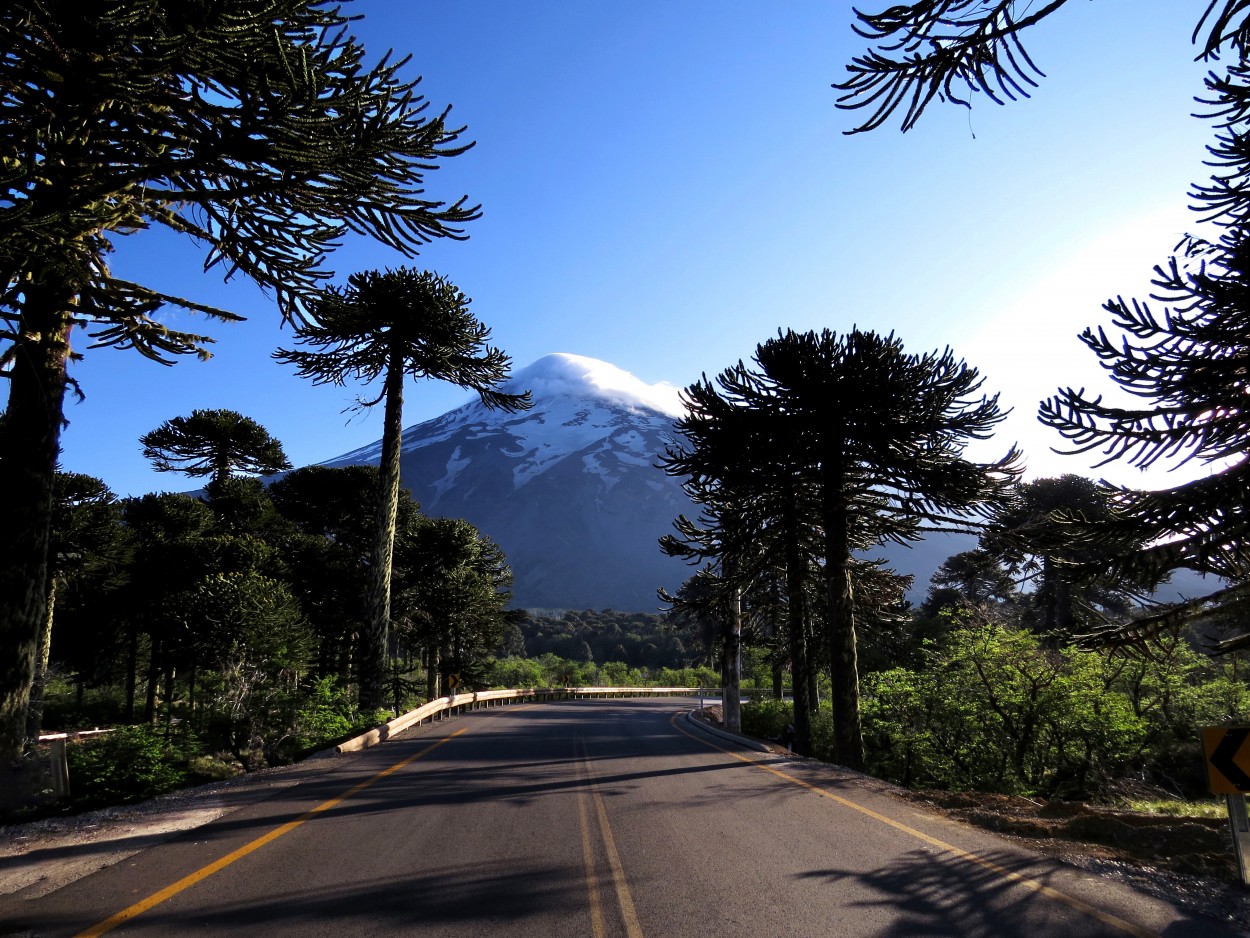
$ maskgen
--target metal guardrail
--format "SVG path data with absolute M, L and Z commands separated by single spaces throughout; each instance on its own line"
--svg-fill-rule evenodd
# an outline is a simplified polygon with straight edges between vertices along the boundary
M 413 725 L 450 715 L 463 710 L 533 701 L 542 701 L 586 698 L 681 696 L 720 697 L 721 688 L 660 687 L 562 687 L 558 688 L 536 688 L 481 691 L 438 698 L 334 747 L 334 751 L 341 753 L 362 750 L 383 742 Z
M 66 751 L 67 740 L 90 736 L 106 734 L 112 731 L 111 729 L 96 729 L 91 730 L 75 731 L 39 735 L 38 743 L 48 743 L 50 748 L 50 762 L 52 790 L 57 799 L 69 798 L 70 793 L 70 784 Z
M 543 701 L 587 698 L 681 696 L 700 697 L 721 697 L 721 688 L 656 687 L 559 687 L 555 688 L 528 688 L 481 691 L 438 698 L 333 747 L 336 753 L 359 751 L 381 743 L 415 724 L 452 715 L 463 710 L 533 701 Z M 66 741 L 111 732 L 109 728 L 39 735 L 39 743 L 49 743 L 53 792 L 58 799 L 67 798 L 71 792 L 66 753 Z M 763 693 L 762 689 L 749 688 L 741 690 L 744 696 Z

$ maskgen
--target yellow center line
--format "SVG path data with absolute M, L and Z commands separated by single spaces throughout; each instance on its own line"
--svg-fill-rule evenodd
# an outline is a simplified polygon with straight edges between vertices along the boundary
M 602 938 L 606 935 L 602 909 L 602 903 L 598 877 L 595 867 L 594 854 L 587 808 L 588 795 L 583 787 L 579 786 L 577 800 L 582 846 L 583 862 L 589 897 L 593 938 Z M 580 747 L 578 747 L 577 776 L 579 781 L 583 781 L 586 777 L 581 759 Z
M 643 934 L 640 925 L 609 824 L 604 803 L 598 788 L 594 785 L 592 792 L 602 836 L 605 844 L 622 915 L 629 938 L 642 938 Z
M 464 727 L 356 785 L 339 795 L 316 806 L 303 815 L 272 830 L 213 862 L 78 934 L 74 938 L 96 938 L 200 882 L 298 827 L 320 814 L 334 807 L 377 782 L 426 755 L 457 736 L 468 731 L 468 727 Z
M 979 866 L 1001 877 L 1049 898 L 1054 899 L 1111 927 L 1137 938 L 1161 938 L 1158 934 L 1115 916 L 1089 904 L 1080 899 L 1006 868 L 986 858 L 948 843 L 792 775 L 723 747 L 677 725 L 678 712 L 669 721 L 678 732 L 749 765 L 792 783 L 862 814 L 961 859 Z
M 609 821 L 605 805 L 586 751 L 584 741 L 579 741 L 581 746 L 582 768 L 585 774 L 596 813 L 597 820 L 612 876 L 613 885 L 616 892 L 627 938 L 643 938 L 643 934 Z

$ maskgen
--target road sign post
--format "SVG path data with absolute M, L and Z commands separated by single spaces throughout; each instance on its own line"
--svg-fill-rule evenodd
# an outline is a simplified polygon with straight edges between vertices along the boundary
M 1250 813 L 1248 813 L 1246 795 L 1226 795 L 1229 818 L 1242 885 L 1250 885 Z
M 1204 752 L 1206 757 L 1210 790 L 1215 794 L 1225 794 L 1231 831 L 1242 884 L 1250 886 L 1250 812 L 1247 807 L 1246 792 L 1250 792 L 1250 745 L 1245 745 L 1250 735 L 1250 727 L 1211 727 L 1202 730 Z

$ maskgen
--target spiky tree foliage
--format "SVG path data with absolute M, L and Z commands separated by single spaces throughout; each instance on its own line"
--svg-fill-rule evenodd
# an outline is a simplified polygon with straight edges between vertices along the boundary
M 995 513 L 992 523 L 981 538 L 981 546 L 1034 588 L 1022 597 L 1031 626 L 1052 644 L 1060 644 L 1093 627 L 1112 621 L 1124 621 L 1150 584 L 1111 573 L 1114 557 L 1140 549 L 1142 538 L 1128 531 L 1116 542 L 1073 535 L 1078 527 L 1105 530 L 1117 515 L 1106 488 L 1085 477 L 1069 473 L 1058 477 L 1032 480 L 1017 487 L 1010 499 Z
M 193 478 L 210 477 L 210 487 L 220 489 L 227 479 L 235 473 L 256 474 L 272 474 L 291 468 L 281 444 L 259 423 L 234 411 L 196 409 L 190 416 L 173 418 L 140 437 L 144 455 L 158 472 L 180 472 Z
M 823 575 L 824 650 L 831 662 L 837 759 L 848 765 L 862 765 L 856 623 L 867 612 L 900 603 L 904 583 L 856 555 L 885 541 L 907 542 L 927 530 L 975 530 L 975 514 L 1002 497 L 1019 470 L 1014 449 L 998 462 L 978 465 L 960 455 L 968 440 L 986 438 L 1003 417 L 995 397 L 978 396 L 981 378 L 949 351 L 907 356 L 898 339 L 854 330 L 843 337 L 826 330 L 819 333 L 784 332 L 757 347 L 754 370 L 740 364 L 720 374 L 714 387 L 706 378 L 685 391 L 691 415 L 677 425 L 690 442 L 667 453 L 665 469 L 684 474 L 740 506 L 729 541 L 774 529 L 783 533 L 788 572 L 800 580 L 789 585 L 791 604 L 804 604 L 804 531 L 815 532 L 814 552 Z M 804 608 L 792 610 L 791 647 L 797 661 L 806 655 L 801 632 Z M 796 717 L 808 702 L 796 699 Z
M 851 133 L 873 130 L 902 110 L 901 130 L 910 130 L 934 99 L 968 106 L 978 93 L 999 104 L 1027 96 L 1043 73 L 1022 45 L 1020 34 L 1064 6 L 1067 0 L 1037 3 L 1030 0 L 916 0 L 891 6 L 878 13 L 856 11 L 855 32 L 870 42 L 870 49 L 847 64 L 848 77 L 833 86 L 842 92 L 838 107 L 855 110 L 867 108 L 869 115 Z M 1210 0 L 1193 33 L 1204 57 L 1213 57 L 1223 46 L 1231 46 L 1242 56 L 1250 39 L 1250 25 L 1245 0 Z
M 297 527 L 299 534 L 289 539 L 284 548 L 292 582 L 297 585 L 307 615 L 319 638 L 319 669 L 322 674 L 348 674 L 356 668 L 356 646 L 365 619 L 379 474 L 375 466 L 324 467 L 313 466 L 296 470 L 271 484 L 269 491 L 277 511 Z M 420 529 L 419 507 L 405 488 L 400 490 L 397 506 L 396 532 L 397 550 Z
M 133 350 L 165 364 L 184 354 L 206 355 L 207 337 L 169 328 L 154 315 L 167 303 L 228 322 L 238 315 L 112 275 L 106 259 L 117 239 L 157 225 L 191 237 L 206 247 L 205 268 L 248 278 L 270 289 L 284 317 L 301 318 L 307 297 L 328 277 L 323 260 L 349 231 L 375 239 L 408 256 L 434 237 L 462 237 L 461 225 L 478 214 L 462 200 L 450 205 L 424 197 L 423 176 L 441 160 L 465 150 L 443 113 L 433 117 L 396 60 L 369 65 L 338 4 L 327 0 L 229 0 L 193 4 L 177 0 L 12 0 L 0 12 L 0 231 L 0 363 L 10 385 L 0 485 L 10 503 L 0 565 L 0 753 L 18 753 L 44 597 L 53 476 L 59 445 L 75 327 L 85 329 L 96 344 Z
M 986 550 L 979 548 L 954 554 L 943 562 L 931 578 L 931 587 L 921 610 L 923 615 L 934 615 L 953 602 L 977 606 L 1008 601 L 1018 593 L 1014 580 L 1001 564 L 997 556 Z
M 319 384 L 343 385 L 348 379 L 383 383 L 377 397 L 359 402 L 365 408 L 384 402 L 384 421 L 366 628 L 363 635 L 361 670 L 361 705 L 377 708 L 385 703 L 386 650 L 390 618 L 392 565 L 399 486 L 404 381 L 409 377 L 442 380 L 476 392 L 485 406 L 512 412 L 530 407 L 530 393 L 515 394 L 498 389 L 509 378 L 511 361 L 500 349 L 486 345 L 491 331 L 469 312 L 470 300 L 453 283 L 435 273 L 402 267 L 396 270 L 368 271 L 351 275 L 345 288 L 328 288 L 312 308 L 312 319 L 297 330 L 297 342 L 314 350 L 278 350 L 274 357 L 295 366 L 299 375 Z
M 452 672 L 460 673 L 465 687 L 473 686 L 484 674 L 483 662 L 499 644 L 508 620 L 504 610 L 511 596 L 512 572 L 500 547 L 463 519 L 422 518 L 414 535 L 399 548 L 401 574 L 396 587 L 397 607 L 409 623 L 409 637 L 427 649 L 431 698 L 439 693 L 438 683 Z
M 679 517 L 674 524 L 676 533 L 660 539 L 663 551 L 692 563 L 713 562 L 719 569 L 719 576 L 704 583 L 721 586 L 719 602 L 723 612 L 728 590 L 749 590 L 769 564 L 783 566 L 786 597 L 786 641 L 793 679 L 796 751 L 810 753 L 811 716 L 815 708 L 813 630 L 808 588 L 816 554 L 811 491 L 792 447 L 774 445 L 786 429 L 773 415 L 767 390 L 757 376 L 740 362 L 711 381 L 706 376 L 682 392 L 687 414 L 677 422 L 678 441 L 668 448 L 660 464 L 669 475 L 683 479 L 683 488 L 704 511 L 698 520 Z
M 1194 187 L 1195 209 L 1226 230 L 1216 241 L 1188 236 L 1155 272 L 1153 302 L 1117 298 L 1105 304 L 1113 328 L 1087 329 L 1081 338 L 1130 397 L 1122 403 L 1067 387 L 1042 405 L 1041 421 L 1059 430 L 1079 453 L 1102 451 L 1107 461 L 1122 459 L 1138 467 L 1195 461 L 1217 467 L 1212 475 L 1156 493 L 1120 489 L 1112 499 L 1116 519 L 1094 531 L 1073 527 L 1069 536 L 1121 541 L 1153 536 L 1155 543 L 1146 551 L 1121 555 L 1112 573 L 1150 580 L 1180 566 L 1227 578 L 1232 585 L 1216 593 L 1089 636 L 1094 642 L 1144 642 L 1207 612 L 1249 611 L 1246 493 L 1250 488 L 1244 366 L 1249 353 L 1245 285 L 1250 274 L 1250 202 L 1245 185 L 1250 168 L 1250 62 L 1250 5 L 1244 0 L 1209 0 L 1193 32 L 1201 57 L 1212 59 L 1231 51 L 1228 69 L 1208 76 L 1208 114 L 1218 129 L 1209 164 L 1217 169 L 1210 182 Z M 852 63 L 840 105 L 873 109 L 859 129 L 875 128 L 903 105 L 905 130 L 934 98 L 963 99 L 955 88 L 992 93 L 996 84 L 1009 96 L 1028 85 L 1033 67 L 1019 45 L 1018 33 L 1063 5 L 1064 0 L 1035 7 L 1016 0 L 920 0 L 876 14 L 860 14 L 860 32 L 878 47 Z M 1228 650 L 1250 643 L 1249 633 L 1224 644 Z
M 58 600 L 75 580 L 90 579 L 100 584 L 116 579 L 120 568 L 128 557 L 129 545 L 121 524 L 121 508 L 115 496 L 102 480 L 85 474 L 58 472 L 54 481 L 55 500 L 51 531 L 46 612 L 37 655 L 28 722 L 30 735 L 37 735 L 42 717 L 42 695 L 49 665 Z M 108 630 L 97 620 L 94 631 L 103 635 Z
M 1114 567 L 1121 574 L 1153 580 L 1178 567 L 1224 577 L 1232 585 L 1216 594 L 1150 615 L 1129 626 L 1104 631 L 1096 640 L 1115 643 L 1143 641 L 1218 607 L 1244 609 L 1250 602 L 1250 508 L 1246 507 L 1250 483 L 1250 409 L 1246 406 L 1247 364 L 1250 359 L 1250 201 L 1244 184 L 1250 169 L 1250 65 L 1231 66 L 1226 77 L 1209 77 L 1209 110 L 1218 128 L 1210 162 L 1218 171 L 1210 182 L 1193 188 L 1194 206 L 1223 231 L 1217 240 L 1188 237 L 1169 261 L 1156 267 L 1151 301 L 1115 299 L 1105 304 L 1114 333 L 1103 327 L 1086 329 L 1081 337 L 1126 396 L 1111 400 L 1069 387 L 1041 404 L 1040 419 L 1068 439 L 1072 453 L 1102 452 L 1105 463 L 1120 459 L 1140 468 L 1191 463 L 1209 466 L 1208 475 L 1161 491 L 1116 490 L 1110 493 L 1116 518 L 1093 534 L 1102 538 L 1123 538 L 1135 531 L 1154 542 L 1146 551 L 1122 554 Z M 1250 641 L 1249 637 L 1233 640 L 1231 648 Z
M 201 500 L 184 494 L 162 493 L 127 499 L 122 502 L 123 521 L 135 545 L 135 552 L 122 604 L 126 610 L 124 621 L 127 643 L 127 714 L 133 718 L 140 665 L 140 636 L 146 633 L 149 637 L 146 699 L 144 709 L 145 720 L 154 718 L 159 679 L 166 659 L 172 652 L 173 640 L 157 607 L 164 592 L 184 588 L 196 572 L 186 560 L 183 544 L 208 535 L 214 523 L 213 512 Z
M 969 530 L 973 517 L 1004 496 L 1009 483 L 1019 474 L 1019 453 L 1013 449 L 998 462 L 981 464 L 963 458 L 962 451 L 970 440 L 988 438 L 1004 416 L 995 396 L 978 396 L 982 382 L 979 373 L 947 350 L 919 355 L 906 354 L 898 338 L 853 330 L 847 334 L 785 332 L 757 347 L 755 358 L 788 432 L 782 437 L 798 450 L 817 494 L 826 603 L 826 633 L 832 669 L 835 752 L 842 763 L 861 767 L 863 760 L 856 639 L 856 601 L 852 576 L 856 551 L 887 540 L 907 542 L 927 530 Z
M 731 732 L 741 731 L 741 704 L 743 592 L 749 588 L 754 578 L 753 572 L 739 571 L 737 558 L 748 541 L 743 532 L 735 532 L 734 511 L 720 514 L 715 523 L 700 529 L 682 515 L 673 523 L 679 535 L 666 535 L 660 539 L 661 549 L 670 556 L 683 557 L 689 562 L 710 561 L 684 584 L 675 597 L 660 589 L 659 595 L 681 619 L 684 614 L 693 622 L 714 622 L 718 625 L 721 655 L 722 723 Z M 703 521 L 711 521 L 711 513 L 705 513 Z

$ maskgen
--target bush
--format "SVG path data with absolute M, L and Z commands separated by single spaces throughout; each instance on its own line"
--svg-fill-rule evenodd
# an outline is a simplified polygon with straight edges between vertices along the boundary
M 987 626 L 953 629 L 941 645 L 926 646 L 920 669 L 897 668 L 869 675 L 864 682 L 864 727 L 869 766 L 872 773 L 903 785 L 1086 797 L 1107 779 L 1118 776 L 1140 759 L 1150 730 L 1138 704 L 1117 687 L 1125 666 L 1100 654 L 1076 649 L 1048 650 L 1033 633 Z M 822 747 L 813 730 L 813 748 L 818 756 Z
M 161 734 L 149 725 L 120 727 L 105 735 L 67 747 L 72 807 L 78 810 L 142 801 L 181 787 L 188 779 L 185 759 Z
M 785 728 L 793 719 L 793 703 L 770 698 L 752 701 L 741 706 L 741 719 L 742 729 L 745 734 L 759 738 L 778 739 L 782 737 Z
M 296 713 L 294 731 L 295 743 L 302 752 L 312 751 L 324 745 L 340 741 L 350 736 L 359 721 L 359 715 L 346 689 L 341 686 L 333 676 L 326 676 L 315 681 L 306 689 L 304 698 Z

